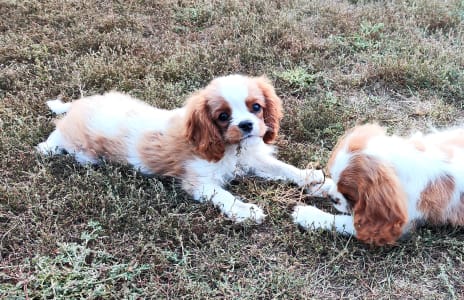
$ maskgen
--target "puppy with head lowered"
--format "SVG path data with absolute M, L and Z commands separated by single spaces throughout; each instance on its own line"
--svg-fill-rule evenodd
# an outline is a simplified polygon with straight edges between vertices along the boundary
M 394 244 L 401 236 L 420 223 L 464 225 L 464 128 L 456 128 L 425 135 L 418 133 L 408 138 L 387 135 L 384 129 L 374 123 L 361 126 L 357 126 L 340 139 L 331 156 L 327 168 L 333 180 L 327 178 L 324 184 L 311 187 L 315 196 L 327 196 L 336 209 L 349 215 L 334 215 L 324 212 L 313 206 L 297 206 L 293 214 L 294 221 L 306 229 L 332 228 L 341 233 L 354 235 L 363 242 L 376 245 Z
M 73 155 L 81 163 L 98 163 L 101 158 L 122 162 L 127 162 L 144 173 L 172 176 L 179 178 L 185 191 L 198 201 L 211 201 L 228 217 L 239 223 L 250 218 L 260 224 L 265 217 L 263 210 L 255 204 L 245 203 L 222 187 L 235 176 L 251 174 L 269 179 L 288 180 L 302 186 L 323 181 L 322 171 L 298 169 L 275 158 L 272 144 L 277 136 L 282 115 L 281 101 L 266 78 L 237 75 L 215 78 L 208 86 L 192 95 L 187 101 L 184 107 L 172 110 L 158 109 L 124 94 L 114 92 L 82 98 L 71 103 L 64 103 L 59 100 L 47 101 L 48 105 L 53 112 L 66 115 L 56 121 L 56 128 L 45 142 L 39 144 L 37 148 L 41 153 L 53 155 L 65 151 Z

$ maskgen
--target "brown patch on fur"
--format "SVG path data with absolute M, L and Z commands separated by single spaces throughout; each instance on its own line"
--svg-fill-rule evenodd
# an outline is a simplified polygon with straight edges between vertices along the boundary
M 458 204 L 449 211 L 448 219 L 451 224 L 460 226 L 464 225 L 464 192 L 461 192 L 460 196 L 460 200 Z
M 109 138 L 102 135 L 96 136 L 89 136 L 88 141 L 88 147 L 94 152 L 96 157 L 104 157 L 110 160 L 122 162 L 126 162 L 127 152 L 127 144 L 124 140 L 124 134 L 120 134 L 114 138 Z
M 194 152 L 204 159 L 215 162 L 219 161 L 223 157 L 225 150 L 225 144 L 220 130 L 214 118 L 213 114 L 220 113 L 219 111 L 222 106 L 228 103 L 223 100 L 210 100 L 206 98 L 204 91 L 200 91 L 189 98 L 186 104 L 186 120 L 184 136 L 191 144 L 193 147 Z M 214 111 L 211 111 L 210 105 L 214 106 Z M 215 105 L 219 105 L 219 107 L 215 107 Z
M 258 86 L 264 96 L 265 100 L 265 106 L 263 110 L 263 118 L 264 122 L 267 127 L 267 131 L 263 137 L 263 141 L 268 144 L 273 143 L 277 137 L 280 126 L 280 122 L 283 116 L 282 109 L 282 104 L 280 98 L 276 94 L 274 89 L 267 78 L 263 76 L 259 77 L 255 77 L 254 80 Z
M 327 171 L 330 176 L 330 171 L 339 153 L 346 145 L 348 142 L 348 147 L 347 151 L 352 152 L 358 151 L 364 149 L 369 141 L 372 137 L 381 135 L 385 135 L 385 130 L 377 124 L 364 124 L 366 125 L 357 126 L 347 131 L 342 137 L 338 139 L 337 143 L 332 151 L 332 152 L 327 164 Z
M 243 134 L 239 127 L 235 125 L 233 126 L 229 126 L 229 127 L 225 133 L 224 136 L 225 141 L 230 144 L 238 144 L 241 140 L 243 138 Z
M 90 158 L 97 159 L 104 156 L 107 159 L 122 162 L 124 162 L 127 155 L 127 146 L 124 137 L 125 132 L 121 132 L 113 137 L 107 137 L 97 132 L 90 132 L 87 125 L 88 116 L 92 109 L 91 105 L 93 100 L 84 99 L 74 102 L 69 111 L 63 118 L 55 121 L 56 127 L 59 130 L 63 137 L 63 141 L 66 143 L 65 148 L 70 151 L 81 152 Z
M 376 136 L 381 136 L 385 135 L 385 129 L 377 124 L 366 124 L 364 125 L 355 127 L 349 135 L 349 140 L 348 151 L 351 152 L 359 151 L 366 148 L 367 142 L 372 138 Z
M 87 140 L 88 140 L 87 127 L 84 121 L 88 115 L 87 111 L 83 105 L 81 105 L 82 100 L 73 102 L 71 108 L 64 117 L 55 121 L 56 129 L 59 130 L 63 137 L 64 142 L 69 144 L 64 145 L 66 149 L 76 151 L 85 151 L 88 149 Z M 92 153 L 87 153 L 90 155 Z M 93 154 L 92 157 L 97 158 L 93 156 Z
M 454 191 L 455 186 L 455 182 L 453 177 L 449 175 L 443 175 L 435 180 L 428 183 L 427 187 L 423 190 L 420 196 L 420 201 L 418 204 L 418 209 L 426 215 L 427 220 L 433 223 L 437 224 L 446 222 L 446 211 L 452 199 L 452 195 Z
M 438 145 L 443 152 L 444 152 L 447 157 L 448 160 L 452 160 L 454 156 L 455 150 L 455 148 L 459 148 L 464 149 L 464 130 L 455 130 L 452 135 L 448 136 L 448 138 L 444 140 Z
M 173 120 L 172 125 L 166 133 L 154 132 L 147 132 L 141 139 L 138 145 L 137 149 L 143 164 L 149 168 L 152 172 L 157 174 L 182 178 L 185 173 L 185 162 L 188 160 L 193 158 L 193 146 L 185 139 L 184 134 L 183 127 L 180 121 Z
M 433 133 L 422 137 L 423 142 L 427 145 L 438 148 L 446 156 L 445 159 L 449 162 L 451 162 L 455 155 L 455 152 L 457 149 L 464 150 L 464 129 L 455 129 L 451 130 L 442 132 Z M 414 138 L 411 139 L 414 140 Z
M 353 206 L 354 222 L 357 238 L 365 243 L 377 245 L 393 244 L 401 235 L 408 218 L 406 204 L 407 198 L 393 169 L 386 165 L 382 164 L 374 158 L 367 155 L 359 154 L 355 154 L 352 158 L 348 166 L 341 174 L 337 187 L 339 192 L 346 196 L 347 201 Z

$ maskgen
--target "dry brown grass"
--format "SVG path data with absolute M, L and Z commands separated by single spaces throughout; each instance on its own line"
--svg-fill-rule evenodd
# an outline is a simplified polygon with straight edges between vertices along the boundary
M 145 178 L 127 166 L 108 164 L 97 167 L 81 167 L 68 157 L 44 158 L 35 155 L 34 146 L 45 139 L 52 129 L 51 116 L 44 104 L 45 100 L 61 95 L 66 100 L 114 89 L 128 92 L 157 106 L 172 108 L 182 104 L 187 95 L 216 76 L 230 73 L 265 74 L 273 80 L 286 109 L 279 146 L 281 159 L 302 167 L 311 163 L 323 166 L 336 140 L 346 128 L 356 123 L 375 120 L 397 133 L 460 124 L 464 119 L 463 21 L 464 7 L 461 1 L 300 1 L 26 1 L 4 0 L 0 3 L 0 280 L 0 296 L 8 298 L 225 298 L 262 299 L 279 298 L 446 299 L 462 297 L 464 269 L 463 228 L 424 227 L 394 247 L 370 248 L 353 239 L 326 232 L 302 232 L 290 221 L 291 206 L 298 201 L 314 203 L 329 210 L 330 206 L 317 199 L 301 198 L 299 190 L 288 184 L 251 179 L 237 180 L 228 188 L 265 208 L 269 217 L 263 225 L 236 225 L 223 218 L 213 206 L 194 203 L 170 178 Z

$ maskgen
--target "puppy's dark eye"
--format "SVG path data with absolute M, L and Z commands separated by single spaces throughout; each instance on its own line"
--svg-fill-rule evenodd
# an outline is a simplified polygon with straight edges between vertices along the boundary
M 261 109 L 261 105 L 257 103 L 254 103 L 252 106 L 252 110 L 255 112 L 259 112 Z
M 229 114 L 225 112 L 223 112 L 218 116 L 218 120 L 224 122 L 228 120 L 229 118 Z

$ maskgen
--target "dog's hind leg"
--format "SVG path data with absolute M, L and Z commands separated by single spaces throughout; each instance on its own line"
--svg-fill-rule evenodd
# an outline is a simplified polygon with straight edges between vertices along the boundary
M 50 135 L 46 141 L 39 144 L 38 144 L 36 148 L 39 153 L 46 155 L 52 155 L 63 154 L 65 150 L 66 151 L 64 143 L 64 139 L 62 135 L 59 130 L 55 129 Z
M 59 130 L 55 129 L 50 135 L 46 141 L 38 144 L 36 148 L 38 152 L 44 155 L 50 155 L 50 156 L 69 153 L 69 154 L 73 155 L 80 164 L 96 164 L 100 162 L 98 158 L 94 157 L 83 151 L 74 149 L 67 147 L 64 138 Z

